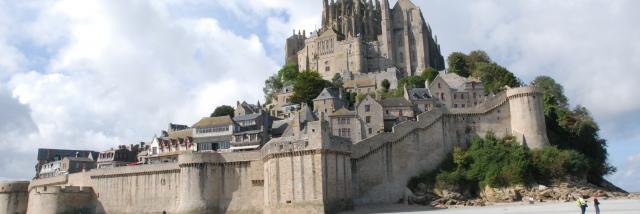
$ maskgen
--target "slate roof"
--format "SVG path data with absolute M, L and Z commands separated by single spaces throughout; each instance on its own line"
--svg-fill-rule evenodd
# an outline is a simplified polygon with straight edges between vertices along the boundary
M 463 90 L 466 82 L 467 81 L 466 78 L 460 76 L 454 73 L 446 73 L 442 72 L 438 75 L 450 86 L 448 87 L 459 90 Z
M 93 162 L 96 160 L 92 160 L 87 157 L 67 157 L 70 161 L 74 161 L 89 162 Z
M 283 134 L 286 129 L 289 125 L 290 119 L 286 119 L 288 120 L 279 120 L 273 121 L 271 131 L 272 134 L 279 135 Z
M 207 117 L 202 119 L 193 125 L 192 127 L 197 128 L 211 127 L 229 125 L 233 124 L 231 117 L 227 115 L 228 116 L 212 117 Z
M 183 138 L 192 137 L 193 131 L 193 129 L 189 128 L 190 129 L 179 130 L 181 131 L 170 132 L 168 135 L 169 138 L 174 139 Z
M 252 120 L 257 118 L 261 116 L 263 114 L 259 113 L 255 113 L 253 114 L 239 115 L 234 117 L 233 120 L 236 121 L 241 121 Z
M 330 115 L 328 116 L 354 116 L 357 114 L 353 111 L 351 111 L 343 107 L 343 108 L 340 109 L 334 112 Z
M 383 107 L 411 107 L 412 105 L 410 102 L 403 97 L 390 97 L 392 98 L 387 98 L 380 101 L 382 102 L 380 102 Z
M 414 88 L 409 90 L 408 91 L 409 99 L 414 100 L 422 100 L 431 98 L 429 94 L 429 90 L 426 88 Z
M 183 130 L 189 128 L 188 126 L 180 124 L 176 124 L 170 123 L 169 125 L 170 129 L 179 130 Z
M 76 156 L 76 152 L 79 152 L 78 156 L 84 157 L 88 157 L 89 154 L 91 154 L 95 160 L 100 152 L 91 151 L 87 150 L 71 150 L 57 149 L 53 149 L 39 148 L 38 151 L 37 160 L 40 161 L 52 161 L 55 156 L 57 156 L 61 159 L 65 157 L 74 157 Z
M 336 89 L 332 88 L 324 88 L 323 91 L 313 100 L 317 100 L 334 99 L 338 99 L 339 97 L 339 93 Z

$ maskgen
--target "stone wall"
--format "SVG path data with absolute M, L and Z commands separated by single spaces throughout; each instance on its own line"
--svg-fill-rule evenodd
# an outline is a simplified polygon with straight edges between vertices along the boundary
M 466 109 L 445 109 L 437 108 L 418 115 L 415 121 L 405 121 L 393 127 L 391 132 L 379 133 L 352 145 L 348 139 L 333 136 L 326 121 L 309 122 L 304 129 L 292 136 L 271 139 L 260 151 L 229 153 L 181 153 L 178 163 L 133 166 L 105 169 L 34 180 L 29 185 L 28 213 L 94 212 L 99 213 L 214 213 L 331 213 L 351 209 L 353 205 L 376 203 L 394 203 L 403 197 L 408 180 L 419 173 L 436 169 L 455 146 L 466 146 L 472 137 L 481 136 L 490 131 L 499 136 L 513 135 L 521 143 L 534 149 L 543 147 L 548 144 L 545 128 L 541 93 L 537 88 L 523 87 L 504 91 L 476 108 Z M 24 213 L 26 183 L 1 183 L 0 188 L 0 210 L 10 210 L 6 213 Z
M 5 182 L 0 182 L 0 213 L 13 214 L 23 214 L 27 212 L 28 189 L 29 183 L 28 181 L 7 181 Z
M 29 190 L 28 214 L 47 214 L 70 213 L 96 213 L 95 195 L 91 187 L 63 186 L 42 186 L 33 188 Z

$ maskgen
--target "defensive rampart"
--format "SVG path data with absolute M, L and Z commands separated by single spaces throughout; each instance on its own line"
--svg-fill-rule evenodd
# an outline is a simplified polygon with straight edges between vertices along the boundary
M 301 130 L 292 136 L 272 139 L 260 151 L 229 153 L 181 153 L 177 163 L 121 167 L 112 169 L 102 169 L 43 179 L 33 180 L 29 187 L 28 213 L 88 212 L 93 213 L 216 213 L 331 213 L 350 209 L 355 205 L 373 203 L 394 203 L 403 197 L 408 180 L 419 173 L 436 169 L 456 145 L 465 147 L 474 136 L 481 136 L 490 131 L 499 136 L 513 135 L 521 144 L 534 149 L 548 145 L 545 128 L 541 92 L 532 86 L 506 90 L 474 109 L 435 109 L 417 116 L 416 121 L 406 121 L 393 127 L 392 132 L 379 134 L 353 144 L 346 139 L 332 136 L 327 123 L 322 121 L 308 122 L 303 129 L 299 123 L 292 126 Z M 24 192 L 16 191 L 28 185 L 10 186 L 1 183 L 0 201 L 7 206 L 0 209 L 24 213 Z
M 452 150 L 454 146 L 466 147 L 473 137 L 483 136 L 488 132 L 492 132 L 498 136 L 514 135 L 519 143 L 534 149 L 542 148 L 548 144 L 543 115 L 542 94 L 536 87 L 522 87 L 508 90 L 499 94 L 476 108 L 470 109 L 437 109 L 418 115 L 416 121 L 407 121 L 394 126 L 392 132 L 379 134 L 354 144 L 352 154 L 353 187 L 355 204 L 378 203 L 394 203 L 403 197 L 406 185 L 409 179 L 421 172 L 434 170 Z
M 7 181 L 5 182 L 0 182 L 0 213 L 13 214 L 23 214 L 27 212 L 28 191 L 29 181 Z

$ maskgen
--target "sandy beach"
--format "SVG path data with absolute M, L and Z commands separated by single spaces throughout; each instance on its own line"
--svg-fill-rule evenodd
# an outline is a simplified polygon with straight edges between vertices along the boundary
M 379 213 L 404 213 L 419 214 L 423 213 L 434 214 L 456 214 L 471 213 L 494 214 L 572 214 L 579 213 L 579 209 L 574 202 L 558 203 L 560 202 L 548 202 L 544 203 L 537 203 L 533 205 L 522 203 L 499 204 L 482 207 L 467 207 L 444 209 L 438 209 L 422 206 L 402 205 L 373 206 L 356 208 L 356 211 L 344 212 L 344 214 Z M 602 200 L 600 205 L 601 213 L 612 214 L 640 214 L 640 200 L 622 199 L 614 199 L 612 200 Z M 587 213 L 596 213 L 590 200 Z

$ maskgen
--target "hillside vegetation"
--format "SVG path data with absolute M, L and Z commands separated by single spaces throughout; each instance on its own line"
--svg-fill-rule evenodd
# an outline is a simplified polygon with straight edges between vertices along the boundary
M 474 192 L 486 186 L 499 188 L 522 184 L 541 183 L 570 176 L 585 179 L 593 184 L 599 185 L 604 181 L 603 176 L 613 173 L 616 169 L 609 164 L 606 141 L 598 136 L 599 128 L 586 107 L 579 105 L 571 109 L 568 100 L 564 94 L 563 87 L 549 76 L 539 76 L 530 83 L 544 90 L 544 111 L 549 139 L 552 146 L 541 150 L 532 151 L 518 145 L 512 137 L 500 139 L 489 133 L 485 136 L 473 139 L 466 149 L 455 148 L 453 154 L 435 172 L 425 173 L 411 179 L 408 186 L 413 189 L 419 183 L 429 184 L 436 188 Z M 482 51 L 473 51 L 469 54 L 453 53 L 448 57 L 449 71 L 464 76 L 471 76 L 481 79 L 487 92 L 497 93 L 502 90 L 504 85 L 515 87 L 522 85 L 521 81 L 512 73 L 505 68 L 495 63 Z

